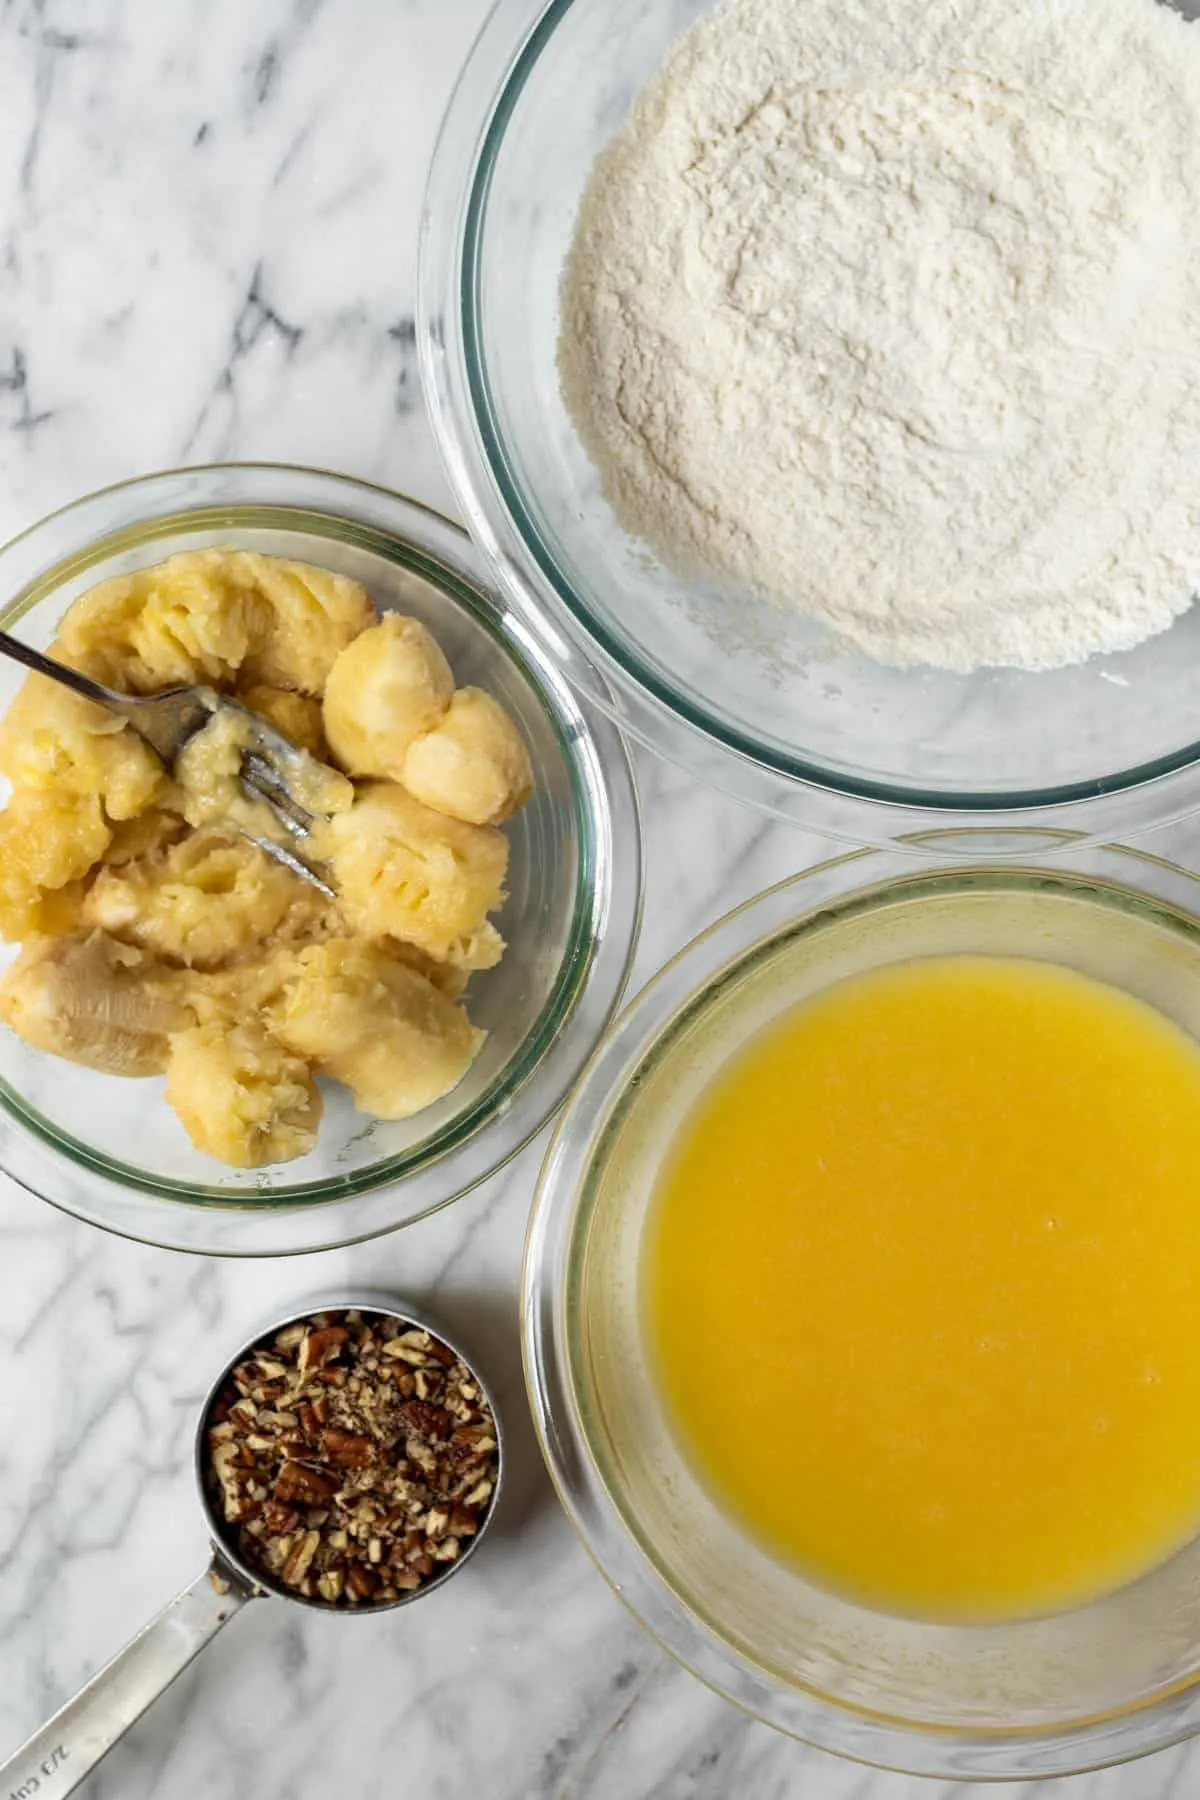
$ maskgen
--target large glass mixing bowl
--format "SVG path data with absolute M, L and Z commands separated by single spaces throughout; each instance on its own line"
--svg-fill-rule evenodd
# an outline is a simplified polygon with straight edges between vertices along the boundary
M 530 750 L 535 794 L 511 825 L 507 900 L 497 922 L 510 947 L 501 965 L 471 982 L 471 1016 L 489 1035 L 481 1053 L 454 1092 L 411 1120 L 387 1122 L 359 1115 L 347 1090 L 330 1082 L 317 1147 L 297 1161 L 254 1172 L 227 1168 L 197 1151 L 161 1095 L 162 1079 L 121 1080 L 43 1054 L 0 1027 L 0 1169 L 43 1198 L 111 1231 L 172 1247 L 237 1255 L 294 1253 L 357 1241 L 423 1216 L 468 1190 L 516 1152 L 560 1104 L 620 999 L 635 943 L 641 902 L 640 832 L 631 768 L 618 732 L 580 704 L 516 617 L 493 594 L 468 537 L 448 520 L 396 494 L 331 474 L 282 467 L 231 465 L 178 471 L 131 482 L 78 501 L 0 550 L 0 626 L 44 648 L 74 597 L 94 583 L 185 551 L 228 545 L 315 563 L 363 581 L 377 603 L 421 617 L 446 651 L 460 684 L 477 683 L 495 695 L 517 721 Z M 7 660 L 0 663 L 0 712 L 6 710 L 25 672 Z M 0 945 L 0 964 L 16 952 Z
M 507 592 L 574 682 L 642 740 L 708 781 L 816 830 L 856 842 L 886 843 L 945 817 L 1029 821 L 1056 807 L 1088 837 L 1124 838 L 1200 806 L 1200 720 L 1192 672 L 1200 659 L 1200 609 L 1194 608 L 1167 633 L 1130 652 L 1047 674 L 996 670 L 967 677 L 930 670 L 899 670 L 833 650 L 810 624 L 747 592 L 732 603 L 674 575 L 619 527 L 562 404 L 556 368 L 560 277 L 583 190 L 596 157 L 679 35 L 710 7 L 702 0 L 499 0 L 474 48 L 449 108 L 431 174 L 423 232 L 421 286 L 423 371 L 444 456 L 461 501 Z
M 720 922 L 658 975 L 613 1026 L 584 1075 L 549 1147 L 530 1225 L 522 1300 L 527 1382 L 547 1464 L 580 1536 L 620 1596 L 669 1651 L 721 1693 L 770 1724 L 838 1754 L 913 1773 L 960 1778 L 1045 1778 L 1135 1757 L 1200 1731 L 1200 1540 L 1125 1589 L 1061 1615 L 984 1627 L 946 1626 L 888 1616 L 822 1590 L 767 1552 L 717 1505 L 679 1448 L 651 1373 L 639 1299 L 642 1234 L 659 1173 L 683 1117 L 718 1069 L 783 1010 L 834 982 L 879 965 L 930 954 L 984 953 L 1049 959 L 1127 989 L 1200 1037 L 1200 878 L 1135 852 L 1058 841 L 1049 860 L 924 867 L 900 852 L 861 852 L 786 881 Z M 737 1316 L 697 1319 L 738 1355 Z M 787 1415 L 780 1430 L 803 1432 L 804 1417 Z

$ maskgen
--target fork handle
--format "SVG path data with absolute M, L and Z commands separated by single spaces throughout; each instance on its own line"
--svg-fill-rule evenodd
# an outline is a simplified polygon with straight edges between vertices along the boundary
M 120 697 L 115 695 L 108 689 L 79 672 L 41 653 L 3 631 L 0 631 L 0 653 L 42 675 L 111 710 L 119 710 Z

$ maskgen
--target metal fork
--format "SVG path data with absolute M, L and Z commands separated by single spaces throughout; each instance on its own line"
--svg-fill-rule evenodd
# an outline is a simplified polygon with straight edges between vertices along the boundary
M 256 748 L 241 753 L 240 780 L 249 799 L 262 801 L 287 837 L 304 842 L 311 834 L 315 817 L 292 794 L 285 771 L 290 762 L 293 768 L 309 756 L 252 712 L 205 686 L 182 686 L 149 696 L 135 696 L 114 691 L 0 631 L 0 653 L 110 711 L 129 725 L 152 747 L 172 774 L 182 749 L 220 710 L 232 708 L 252 722 Z M 284 843 L 246 831 L 246 835 L 272 857 L 333 900 L 336 894 L 317 872 Z

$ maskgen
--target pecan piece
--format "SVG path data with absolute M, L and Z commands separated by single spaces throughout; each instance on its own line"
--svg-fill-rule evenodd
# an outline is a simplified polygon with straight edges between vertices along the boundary
M 349 1469 L 359 1469 L 369 1467 L 375 1459 L 374 1445 L 369 1437 L 327 1426 L 321 1434 L 321 1446 L 326 1459 L 336 1468 Z
M 281 1579 L 286 1585 L 296 1587 L 300 1585 L 307 1575 L 316 1554 L 320 1541 L 320 1533 L 315 1530 L 310 1530 L 299 1537 L 293 1546 L 281 1572 Z
M 300 1523 L 299 1513 L 275 1499 L 264 1502 L 262 1508 L 262 1517 L 267 1530 L 274 1535 L 281 1536 L 294 1532 Z
M 297 1367 L 301 1374 L 323 1369 L 340 1351 L 348 1336 L 346 1328 L 341 1326 L 329 1326 L 309 1332 L 300 1343 Z
M 299 1503 L 305 1506 L 322 1506 L 332 1500 L 337 1490 L 337 1482 L 305 1464 L 287 1460 L 283 1466 L 272 1490 L 273 1498 L 285 1505 Z
M 378 1575 L 370 1568 L 358 1563 L 351 1563 L 345 1573 L 345 1584 L 358 1599 L 369 1599 L 377 1592 L 380 1584 Z
M 329 1603 L 336 1603 L 341 1596 L 344 1583 L 344 1574 L 342 1570 L 334 1568 L 323 1573 L 319 1576 L 317 1586 L 320 1597 Z
M 454 1449 L 474 1454 L 495 1449 L 495 1440 L 489 1426 L 462 1426 L 455 1429 L 451 1437 L 451 1444 Z
M 451 1434 L 452 1420 L 444 1408 L 419 1400 L 409 1400 L 401 1404 L 397 1409 L 398 1416 L 403 1422 L 408 1432 L 437 1440 L 447 1439 Z

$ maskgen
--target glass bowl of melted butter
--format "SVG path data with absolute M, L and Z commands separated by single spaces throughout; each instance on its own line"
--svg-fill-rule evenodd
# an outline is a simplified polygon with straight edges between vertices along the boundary
M 547 1462 L 576 1529 L 632 1611 L 687 1667 L 754 1715 L 821 1748 L 884 1767 L 954 1779 L 1045 1778 L 1130 1759 L 1200 1731 L 1200 1359 L 1194 1326 L 1200 1247 L 1194 1176 L 1200 1149 L 1200 887 L 1194 874 L 1125 849 L 1089 848 L 1062 835 L 1047 860 L 920 869 L 906 853 L 860 853 L 793 878 L 728 917 L 669 964 L 619 1019 L 585 1073 L 548 1151 L 530 1228 L 523 1313 L 528 1384 Z
M 448 520 L 404 497 L 341 477 L 289 467 L 236 465 L 159 474 L 82 499 L 0 550 L 3 628 L 119 690 L 146 694 L 193 682 L 220 689 L 330 767 L 331 816 L 314 853 L 334 900 L 277 863 L 218 813 L 237 785 L 218 717 L 168 772 L 134 734 L 42 678 L 0 666 L 0 749 L 6 805 L 0 816 L 0 1168 L 34 1193 L 106 1229 L 172 1247 L 240 1256 L 299 1252 L 358 1241 L 425 1215 L 459 1196 L 510 1158 L 558 1107 L 624 990 L 641 908 L 640 830 L 630 765 L 616 730 L 581 706 L 485 579 L 468 539 Z

